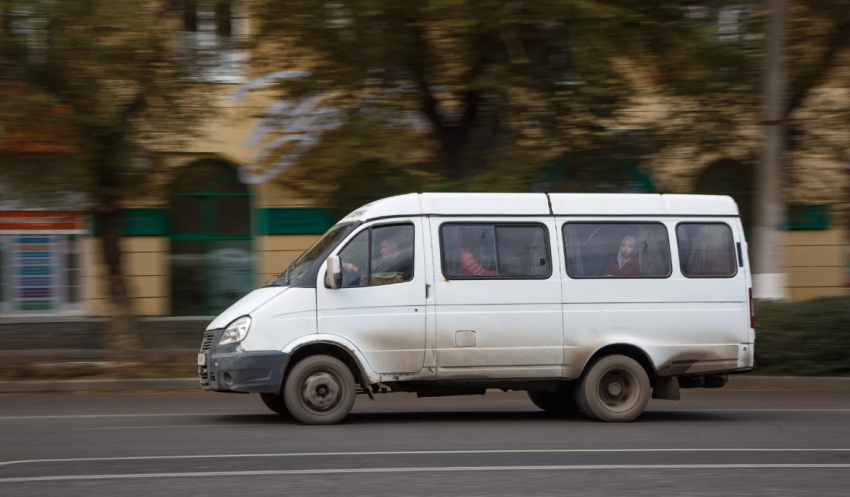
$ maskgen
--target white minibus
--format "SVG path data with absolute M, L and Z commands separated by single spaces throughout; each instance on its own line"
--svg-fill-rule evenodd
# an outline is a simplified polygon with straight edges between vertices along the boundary
M 206 391 L 258 393 L 271 410 L 308 424 L 331 424 L 345 419 L 358 393 L 412 392 L 421 397 L 483 394 L 489 389 L 526 391 L 534 405 L 556 415 L 582 414 L 590 419 L 613 422 L 633 420 L 643 412 L 650 398 L 679 400 L 680 388 L 724 387 L 730 373 L 745 373 L 753 369 L 754 320 L 747 246 L 735 201 L 724 196 L 631 194 L 579 194 L 425 193 L 390 197 L 361 207 L 337 223 L 273 281 L 245 296 L 217 317 L 206 329 L 198 359 L 200 382 Z

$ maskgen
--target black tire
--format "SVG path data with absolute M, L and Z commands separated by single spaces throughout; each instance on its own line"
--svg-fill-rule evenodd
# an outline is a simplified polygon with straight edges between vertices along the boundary
M 324 355 L 314 355 L 306 358 L 296 364 L 289 373 L 285 381 L 283 398 L 290 413 L 297 420 L 308 425 L 326 425 L 338 423 L 348 415 L 355 401 L 356 391 L 354 376 L 345 364 L 333 357 Z
M 266 407 L 270 409 L 273 412 L 286 417 L 292 417 L 286 406 L 285 402 L 282 396 L 278 394 L 266 393 L 261 393 L 260 395 L 262 400 Z
M 589 418 L 607 422 L 628 422 L 634 420 L 643 413 L 651 397 L 651 389 L 649 379 L 646 372 L 639 363 L 628 357 L 620 355 L 612 355 L 601 358 L 589 367 L 576 388 L 575 397 L 582 412 Z
M 538 390 L 531 390 L 527 392 L 530 399 L 537 407 L 549 413 L 559 416 L 573 416 L 579 413 L 579 407 L 575 399 L 571 388 L 563 387 L 554 392 Z
M 582 380 L 575 382 L 573 389 L 574 398 L 578 407 L 580 412 L 586 417 L 593 420 L 598 420 L 591 410 L 590 410 L 581 393 L 582 389 Z

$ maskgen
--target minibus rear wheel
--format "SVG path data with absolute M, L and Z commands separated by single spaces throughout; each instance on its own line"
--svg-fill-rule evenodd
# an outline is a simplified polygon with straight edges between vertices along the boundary
M 287 408 L 284 400 L 281 395 L 272 393 L 261 393 L 260 396 L 265 406 L 273 412 L 283 416 L 290 417 L 291 415 Z
M 577 403 L 570 388 L 560 388 L 553 392 L 541 390 L 530 390 L 527 392 L 530 399 L 537 407 L 549 413 L 559 416 L 569 416 L 579 414 L 579 408 Z
M 294 365 L 285 380 L 283 397 L 287 408 L 294 418 L 303 423 L 313 425 L 325 425 L 338 423 L 348 415 L 355 401 L 356 391 L 354 376 L 346 365 L 336 358 L 325 355 L 314 355 L 306 358 Z
M 575 398 L 582 412 L 589 418 L 607 422 L 626 422 L 634 420 L 643 413 L 651 397 L 651 388 L 647 373 L 637 361 L 622 355 L 610 355 L 600 359 L 590 366 L 583 376 L 576 389 Z

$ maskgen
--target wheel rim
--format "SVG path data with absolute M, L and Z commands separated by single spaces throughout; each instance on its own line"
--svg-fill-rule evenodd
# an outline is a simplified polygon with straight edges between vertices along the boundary
M 601 377 L 598 386 L 598 395 L 601 402 L 606 409 L 612 412 L 619 413 L 623 413 L 632 409 L 637 403 L 640 396 L 640 386 L 637 378 L 631 371 L 620 368 L 610 368 Z
M 342 399 L 342 383 L 336 375 L 328 371 L 317 371 L 312 373 L 302 382 L 301 399 L 305 407 L 314 414 L 326 414 L 335 410 L 339 405 Z

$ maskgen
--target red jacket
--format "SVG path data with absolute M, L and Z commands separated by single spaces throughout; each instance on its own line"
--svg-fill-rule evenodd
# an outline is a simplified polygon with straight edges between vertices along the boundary
M 640 271 L 637 254 L 634 254 L 620 269 L 618 261 L 616 256 L 611 259 L 603 275 L 620 276 L 640 276 Z
M 479 276 L 477 275 L 493 276 L 497 275 L 497 272 L 493 270 L 488 270 L 480 266 L 480 265 L 472 253 L 468 250 L 462 248 L 461 252 L 460 263 L 460 273 L 463 275 L 472 275 Z

